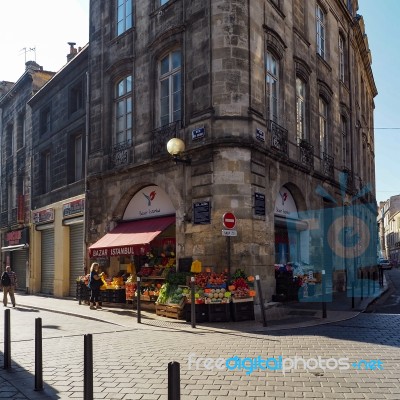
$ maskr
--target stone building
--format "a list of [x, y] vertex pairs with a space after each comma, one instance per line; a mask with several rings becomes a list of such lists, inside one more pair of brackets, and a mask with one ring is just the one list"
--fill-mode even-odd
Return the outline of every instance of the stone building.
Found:
[[30, 189], [32, 145], [31, 110], [26, 104], [32, 96], [53, 77], [54, 72], [46, 71], [34, 61], [27, 61], [24, 74], [15, 82], [0, 82], [0, 128], [1, 158], [0, 165], [1, 209], [0, 220], [1, 242], [1, 259], [2, 271], [6, 265], [11, 265], [18, 277], [19, 289], [28, 290], [32, 276], [29, 263], [30, 239], [30, 220], [31, 200]]
[[[165, 237], [174, 237], [177, 260], [191, 257], [216, 270], [243, 268], [249, 273], [259, 275], [268, 301], [276, 293], [275, 266], [292, 262], [307, 263], [309, 249], [321, 246], [321, 242], [310, 240], [310, 225], [302, 220], [301, 213], [349, 204], [355, 195], [359, 205], [375, 204], [374, 142], [373, 122], [374, 98], [377, 94], [371, 67], [372, 60], [362, 16], [357, 14], [358, 2], [343, 0], [259, 0], [215, 1], [147, 0], [138, 2], [97, 0], [90, 3], [89, 71], [90, 93], [87, 193], [87, 245], [93, 247], [107, 232], [127, 221], [152, 224], [148, 217], [172, 217], [156, 228], [169, 230]], [[129, 257], [112, 257], [106, 250], [99, 261], [114, 271], [134, 257], [121, 243], [120, 253]], [[224, 236], [223, 214], [233, 212], [236, 218], [236, 236]], [[167, 142], [174, 137], [182, 139], [187, 148], [173, 158], [167, 153]], [[335, 265], [333, 270], [344, 271], [344, 265]], [[287, 225], [290, 219], [295, 228]]]
[[76, 278], [84, 273], [84, 235], [85, 223], [84, 219], [85, 191], [86, 127], [88, 52], [88, 45], [82, 48], [75, 48], [75, 43], [70, 42], [70, 49], [65, 66], [55, 74], [53, 78], [28, 101], [32, 116], [31, 211], [31, 268], [32, 272], [31, 287], [34, 293], [40, 292], [57, 296], [76, 296]]

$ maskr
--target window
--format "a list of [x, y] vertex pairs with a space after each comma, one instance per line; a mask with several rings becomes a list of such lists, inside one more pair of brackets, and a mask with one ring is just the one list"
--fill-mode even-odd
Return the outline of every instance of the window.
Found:
[[47, 107], [41, 111], [40, 116], [40, 133], [43, 134], [49, 132], [50, 132], [51, 126], [51, 116], [50, 107]]
[[306, 125], [306, 84], [301, 78], [297, 77], [296, 80], [296, 134], [298, 142], [302, 140], [307, 138]]
[[17, 124], [17, 151], [25, 145], [26, 125], [25, 113], [21, 113], [18, 115]]
[[77, 111], [82, 110], [84, 106], [84, 96], [83, 85], [83, 81], [81, 81], [76, 84], [70, 88], [69, 95], [69, 105], [70, 115], [76, 112]]
[[176, 50], [161, 59], [159, 67], [160, 71], [159, 81], [160, 83], [160, 124], [163, 126], [173, 122], [181, 120], [181, 93], [182, 89], [181, 66], [181, 54], [180, 50]]
[[121, 35], [121, 34], [133, 27], [133, 11], [132, 0], [118, 0], [117, 7], [117, 36]]
[[342, 150], [342, 165], [343, 167], [347, 167], [347, 121], [345, 117], [343, 116], [341, 116], [341, 130]]
[[74, 146], [74, 173], [75, 181], [80, 181], [83, 177], [83, 140], [82, 135], [78, 135], [80, 136], [75, 137]]
[[325, 14], [321, 7], [317, 4], [316, 11], [316, 30], [317, 48], [317, 52], [324, 60], [325, 58], [325, 46], [326, 34], [325, 29], [326, 31], [325, 24]]
[[10, 157], [14, 155], [14, 144], [13, 133], [14, 129], [13, 125], [8, 125], [6, 129], [6, 146], [5, 150], [6, 150], [5, 158]]
[[114, 140], [114, 144], [123, 143], [128, 142], [132, 140], [132, 125], [133, 113], [132, 90], [132, 76], [127, 76], [116, 84], [115, 102], [116, 128], [116, 132]]
[[167, 3], [168, 3], [169, 0], [160, 0], [160, 4], [161, 6]]
[[50, 192], [51, 188], [51, 161], [50, 152], [47, 152], [43, 154], [42, 162], [42, 166], [43, 176], [42, 175], [43, 183], [43, 193], [47, 193]]
[[267, 114], [269, 119], [277, 123], [278, 121], [278, 92], [279, 88], [278, 85], [279, 77], [278, 79], [279, 69], [279, 63], [276, 57], [275, 57], [269, 52], [267, 52], [266, 57], [266, 79], [267, 101]]
[[339, 50], [339, 78], [343, 83], [345, 79], [345, 51], [344, 40], [342, 35], [339, 35], [339, 46], [338, 44]]
[[328, 107], [326, 102], [320, 96], [319, 101], [319, 126], [320, 140], [321, 158], [323, 158], [323, 153], [324, 153], [328, 154], [328, 134], [327, 127]]

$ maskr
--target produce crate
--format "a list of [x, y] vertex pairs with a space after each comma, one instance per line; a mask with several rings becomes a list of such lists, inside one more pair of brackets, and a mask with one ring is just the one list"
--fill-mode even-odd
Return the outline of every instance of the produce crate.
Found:
[[179, 306], [172, 306], [168, 305], [156, 304], [156, 315], [172, 318], [179, 319], [183, 319], [183, 309]]
[[108, 289], [106, 290], [102, 290], [100, 291], [101, 295], [101, 301], [103, 302], [118, 303], [125, 303], [126, 301], [126, 296], [125, 289]]
[[79, 302], [80, 305], [82, 301], [89, 301], [90, 295], [90, 290], [85, 283], [81, 281], [77, 281], [76, 292], [76, 297]]
[[231, 314], [233, 321], [238, 321], [255, 320], [254, 305], [253, 297], [248, 299], [242, 299], [238, 300], [232, 299], [234, 300], [230, 303], [231, 305]]
[[[196, 304], [195, 307], [195, 312], [196, 322], [207, 322], [209, 318], [208, 311], [208, 306], [205, 304]], [[191, 305], [192, 304], [188, 303], [184, 305], [184, 313], [186, 322], [191, 322]]]
[[226, 322], [230, 321], [230, 303], [216, 303], [214, 304], [207, 304], [208, 308], [209, 322]]

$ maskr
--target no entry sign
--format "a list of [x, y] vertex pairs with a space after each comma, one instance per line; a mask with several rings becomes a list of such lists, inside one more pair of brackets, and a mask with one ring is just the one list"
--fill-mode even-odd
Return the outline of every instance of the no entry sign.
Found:
[[235, 226], [236, 222], [236, 218], [234, 214], [230, 212], [228, 212], [223, 215], [223, 225], [228, 229], [233, 229]]

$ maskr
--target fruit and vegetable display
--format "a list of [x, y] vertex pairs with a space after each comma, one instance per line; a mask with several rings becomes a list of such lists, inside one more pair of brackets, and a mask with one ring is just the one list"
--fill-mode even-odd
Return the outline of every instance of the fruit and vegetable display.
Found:
[[179, 306], [183, 305], [185, 298], [186, 293], [187, 294], [188, 290], [187, 288], [172, 284], [167, 282], [160, 287], [158, 298], [156, 304], [176, 305], [180, 305]]
[[232, 292], [234, 299], [242, 299], [254, 297], [256, 293], [254, 289], [254, 276], [248, 276], [242, 269], [237, 269], [231, 278], [231, 284], [229, 288]]

